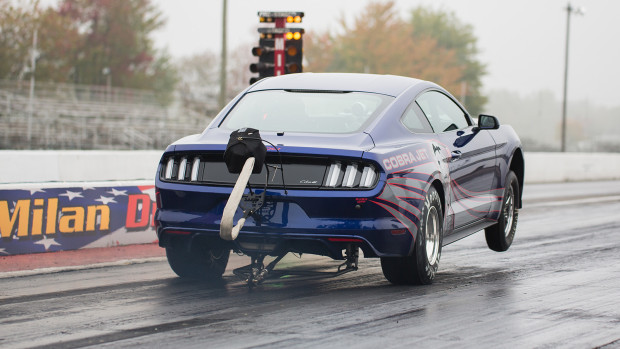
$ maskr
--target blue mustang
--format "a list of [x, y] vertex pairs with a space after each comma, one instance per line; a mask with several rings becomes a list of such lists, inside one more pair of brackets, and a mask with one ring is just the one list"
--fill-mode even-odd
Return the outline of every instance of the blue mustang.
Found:
[[[437, 272], [442, 246], [484, 229], [488, 246], [495, 251], [506, 251], [514, 239], [523, 186], [524, 162], [520, 140], [511, 126], [501, 125], [494, 116], [480, 115], [476, 124], [461, 104], [443, 88], [431, 82], [398, 76], [363, 74], [302, 73], [263, 79], [243, 91], [228, 104], [202, 133], [182, 138], [168, 147], [162, 156], [156, 178], [157, 207], [156, 224], [160, 246], [165, 247], [170, 266], [180, 277], [220, 278], [224, 272], [231, 250], [252, 256], [251, 265], [236, 271], [250, 282], [259, 282], [287, 252], [324, 255], [344, 262], [342, 272], [357, 269], [358, 252], [361, 247], [364, 257], [380, 257], [384, 276], [394, 284], [430, 284]], [[235, 220], [247, 218], [237, 237], [232, 241], [220, 238], [223, 211], [239, 175], [230, 172], [223, 158], [231, 132], [246, 128], [257, 129], [267, 146], [263, 167], [254, 168]], [[262, 264], [265, 255], [277, 257], [267, 268]]]

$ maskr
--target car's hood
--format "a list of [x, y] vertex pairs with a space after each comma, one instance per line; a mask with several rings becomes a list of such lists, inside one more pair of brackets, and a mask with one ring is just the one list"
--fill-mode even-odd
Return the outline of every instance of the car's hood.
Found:
[[[372, 138], [367, 133], [341, 134], [292, 133], [278, 134], [274, 132], [261, 132], [261, 137], [265, 142], [268, 151], [276, 151], [274, 146], [282, 153], [337, 155], [352, 156], [362, 156], [363, 152], [371, 150], [374, 146]], [[201, 134], [194, 135], [183, 138], [172, 144], [175, 151], [205, 150], [225, 150], [231, 131], [217, 128], [207, 130]]]

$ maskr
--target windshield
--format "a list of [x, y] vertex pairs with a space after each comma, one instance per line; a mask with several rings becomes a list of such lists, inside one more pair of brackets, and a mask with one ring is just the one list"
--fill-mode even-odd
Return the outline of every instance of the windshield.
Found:
[[348, 133], [357, 132], [367, 125], [392, 101], [393, 97], [377, 94], [357, 92], [342, 92], [269, 90], [249, 93], [240, 100], [227, 116], [220, 127], [232, 130], [249, 127], [262, 131], [287, 132], [336, 133]]

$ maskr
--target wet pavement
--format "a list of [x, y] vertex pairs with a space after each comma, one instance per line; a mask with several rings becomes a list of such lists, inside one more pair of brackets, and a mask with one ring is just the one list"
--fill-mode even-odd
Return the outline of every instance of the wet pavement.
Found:
[[[182, 280], [174, 276], [166, 262], [160, 259], [33, 275], [0, 278], [0, 348], [46, 347], [71, 348], [177, 347], [188, 348], [220, 347], [229, 348], [273, 347], [334, 347], [395, 348], [409, 346], [428, 348], [468, 347], [485, 348], [509, 347], [546, 348], [620, 348], [620, 182], [526, 185], [525, 207], [521, 212], [515, 241], [509, 252], [497, 253], [489, 250], [481, 233], [444, 247], [436, 282], [429, 286], [393, 286], [384, 279], [378, 259], [360, 259], [360, 270], [337, 277], [290, 277], [272, 280], [251, 291], [228, 270], [222, 283], [211, 284]], [[313, 256], [288, 256], [276, 269], [334, 271], [339, 262]], [[250, 258], [231, 256], [231, 266], [242, 266]]]

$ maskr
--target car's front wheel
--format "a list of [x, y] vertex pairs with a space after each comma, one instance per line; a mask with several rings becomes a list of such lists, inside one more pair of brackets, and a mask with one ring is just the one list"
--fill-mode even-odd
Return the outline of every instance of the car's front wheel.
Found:
[[189, 251], [183, 246], [172, 246], [166, 247], [166, 253], [169, 264], [173, 271], [179, 276], [185, 278], [193, 278], [207, 280], [213, 280], [220, 279], [224, 272], [228, 262], [230, 254], [230, 249], [222, 247], [215, 247], [202, 246]]
[[437, 191], [432, 186], [427, 192], [415, 240], [413, 251], [411, 255], [406, 257], [387, 257], [381, 258], [381, 264], [383, 273], [387, 280], [394, 284], [417, 284], [422, 285], [431, 284], [437, 271], [441, 252], [443, 233], [443, 216], [441, 200]]
[[485, 229], [485, 235], [487, 244], [490, 249], [500, 252], [506, 251], [511, 245], [514, 239], [518, 220], [519, 184], [518, 180], [514, 172], [510, 171], [507, 176], [500, 215], [497, 223]]

